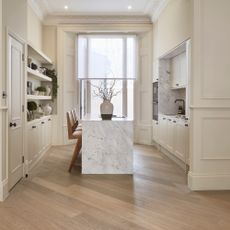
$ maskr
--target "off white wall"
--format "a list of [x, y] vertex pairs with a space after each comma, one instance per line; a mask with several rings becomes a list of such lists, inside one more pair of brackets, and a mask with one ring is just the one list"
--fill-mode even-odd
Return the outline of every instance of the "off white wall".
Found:
[[191, 27], [191, 14], [192, 0], [170, 0], [166, 7], [161, 13], [158, 19], [155, 23], [154, 34], [155, 47], [154, 58], [159, 57], [171, 50], [178, 45], [190, 37], [191, 37], [192, 28]]
[[[2, 75], [0, 83], [1, 95], [3, 90], [7, 92], [8, 90], [6, 83], [7, 81], [6, 62], [7, 54], [6, 56], [7, 43], [6, 39], [8, 31], [18, 36], [22, 40], [26, 41], [27, 37], [27, 23], [26, 25], [27, 17], [27, 0], [2, 0], [2, 31], [1, 29], [2, 35], [1, 37], [2, 41], [2, 47], [1, 51], [2, 57]], [[3, 200], [6, 196], [8, 192], [8, 188], [7, 185], [8, 181], [7, 162], [8, 164], [7, 157], [8, 159], [7, 151], [7, 147], [8, 143], [7, 142], [8, 128], [7, 121], [8, 123], [7, 116], [8, 118], [7, 108], [3, 108], [5, 109], [0, 109], [0, 133], [1, 131], [0, 152], [1, 156], [0, 163], [1, 178], [0, 179], [0, 200]], [[0, 107], [7, 107], [7, 99], [1, 99]]]
[[192, 39], [192, 64], [191, 115], [191, 126], [192, 130], [190, 143], [191, 167], [189, 174], [189, 187], [194, 190], [215, 189], [230, 189], [230, 105], [230, 79], [229, 75], [230, 57], [230, 29], [229, 25], [230, 17], [229, 11], [230, 7], [230, 0], [193, 0], [194, 5], [193, 22], [194, 27]]
[[54, 64], [54, 66], [56, 66], [57, 60], [57, 27], [55, 26], [45, 26], [44, 24], [42, 31], [42, 39], [43, 43], [42, 44], [42, 48], [45, 54], [50, 57]]
[[36, 48], [40, 50], [42, 50], [42, 23], [41, 21], [30, 6], [28, 4], [27, 9], [27, 41], [33, 45]]

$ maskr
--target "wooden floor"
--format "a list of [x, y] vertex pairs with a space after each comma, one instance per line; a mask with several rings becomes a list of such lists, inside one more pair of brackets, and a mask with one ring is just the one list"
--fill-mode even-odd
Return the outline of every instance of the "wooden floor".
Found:
[[42, 163], [41, 162], [30, 177], [21, 181], [13, 190], [9, 198], [4, 202], [0, 204], [0, 230], [34, 230], [38, 229], [43, 230], [50, 230], [55, 229], [62, 230], [66, 229], [77, 230], [140, 230], [145, 229], [154, 230], [158, 230], [162, 229], [166, 230], [230, 230], [230, 192], [193, 192], [189, 191], [186, 185], [186, 177], [184, 172], [164, 156], [152, 147], [144, 146], [135, 146], [135, 172], [134, 176], [104, 175], [81, 175], [79, 167], [74, 168], [71, 175], [67, 172], [73, 148], [73, 146], [65, 146], [52, 148], [47, 155]]

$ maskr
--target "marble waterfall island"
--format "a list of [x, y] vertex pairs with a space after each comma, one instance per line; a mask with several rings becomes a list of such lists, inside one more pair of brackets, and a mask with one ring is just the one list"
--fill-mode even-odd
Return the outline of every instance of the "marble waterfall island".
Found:
[[133, 121], [123, 118], [114, 118], [111, 120], [103, 120], [100, 118], [86, 116], [82, 121], [83, 138], [82, 139], [82, 174], [133, 174]]

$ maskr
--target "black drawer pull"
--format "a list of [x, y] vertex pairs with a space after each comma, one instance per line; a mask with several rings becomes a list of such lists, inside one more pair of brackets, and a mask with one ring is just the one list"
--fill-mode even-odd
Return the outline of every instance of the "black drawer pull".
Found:
[[173, 122], [174, 123], [176, 123], [175, 119]]
[[166, 120], [166, 118], [163, 118], [163, 120]]
[[186, 124], [185, 123], [185, 127], [188, 127], [190, 125]]
[[51, 121], [51, 119], [48, 119], [48, 121]]
[[170, 119], [168, 119], [168, 121], [173, 121]]
[[45, 124], [45, 122], [41, 122], [41, 124]]
[[36, 126], [32, 126], [32, 129], [36, 128]]

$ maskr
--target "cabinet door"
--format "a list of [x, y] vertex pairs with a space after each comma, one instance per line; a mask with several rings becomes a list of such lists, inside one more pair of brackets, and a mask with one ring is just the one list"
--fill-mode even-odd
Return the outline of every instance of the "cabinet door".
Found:
[[166, 146], [167, 136], [167, 121], [165, 117], [160, 117], [159, 120], [159, 141], [160, 145], [164, 146], [164, 147]]
[[169, 152], [174, 153], [174, 130], [175, 126], [171, 118], [167, 119], [167, 124], [166, 139], [166, 148]]
[[155, 60], [153, 64], [153, 82], [157, 82], [159, 78], [159, 61], [157, 60]]
[[159, 128], [158, 121], [153, 121], [152, 128], [152, 140], [156, 142], [160, 141], [159, 140], [159, 130], [158, 126]]
[[186, 87], [187, 79], [187, 61], [186, 52], [184, 52], [176, 56], [171, 59], [171, 87], [174, 88], [182, 88]]
[[36, 159], [38, 157], [39, 153], [40, 144], [39, 131], [39, 123], [35, 123], [33, 124], [28, 126], [27, 133], [27, 149], [28, 159], [29, 163], [30, 163]]
[[51, 146], [52, 142], [52, 119], [50, 118], [48, 118], [47, 125], [47, 134], [48, 138], [47, 136], [48, 143], [48, 146]]
[[175, 128], [175, 155], [185, 163], [188, 158], [188, 127], [183, 123], [176, 123]]

